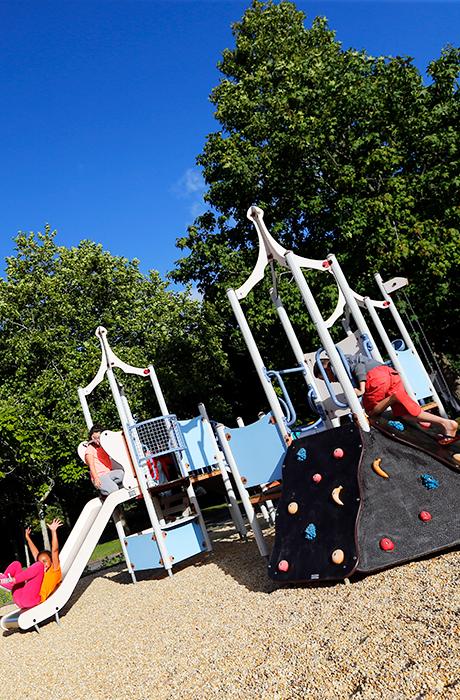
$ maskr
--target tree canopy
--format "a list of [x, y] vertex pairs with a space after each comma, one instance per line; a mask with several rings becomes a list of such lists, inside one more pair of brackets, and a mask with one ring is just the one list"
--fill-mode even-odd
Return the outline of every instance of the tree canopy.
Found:
[[[320, 258], [334, 251], [356, 291], [373, 295], [373, 273], [380, 270], [385, 278], [400, 274], [410, 277], [412, 302], [437, 350], [455, 355], [458, 332], [458, 307], [460, 248], [460, 95], [459, 90], [460, 48], [448, 47], [428, 66], [426, 83], [409, 56], [372, 57], [363, 50], [344, 49], [324, 18], [316, 18], [308, 28], [304, 15], [290, 2], [262, 2], [255, 0], [239, 22], [233, 24], [234, 47], [224, 51], [219, 67], [222, 78], [211, 94], [219, 129], [209, 135], [198, 160], [208, 187], [205, 197], [209, 207], [177, 242], [180, 249], [189, 253], [179, 261], [172, 278], [182, 282], [194, 280], [207, 299], [222, 301], [224, 288], [241, 284], [256, 261], [255, 234], [245, 215], [251, 203], [263, 207], [268, 227], [283, 245], [307, 257]], [[264, 335], [261, 346], [269, 350], [275, 332], [263, 290], [253, 297], [258, 311], [250, 310]], [[332, 292], [322, 288], [323, 281], [311, 280], [319, 298], [330, 304]]]
[[[124, 360], [140, 367], [150, 362], [158, 367], [158, 375], [171, 410], [183, 417], [197, 414], [196, 406], [205, 393], [210, 396], [213, 409], [222, 409], [223, 401], [219, 387], [227, 365], [220, 343], [216, 314], [208, 305], [192, 298], [188, 291], [173, 292], [154, 270], [146, 276], [140, 272], [138, 261], [114, 256], [92, 241], [82, 241], [78, 247], [68, 249], [55, 243], [55, 233], [48, 226], [43, 233], [18, 234], [16, 254], [7, 259], [6, 278], [0, 281], [0, 357], [0, 510], [5, 518], [14, 509], [18, 518], [33, 515], [45, 496], [58, 493], [69, 499], [77, 487], [88, 482], [87, 469], [77, 458], [76, 447], [85, 436], [86, 429], [77, 394], [77, 386], [87, 386], [99, 368], [101, 353], [95, 330], [99, 324], [107, 327], [109, 340], [116, 353]], [[125, 381], [133, 410], [145, 418], [158, 414], [154, 393], [141, 379]], [[108, 387], [96, 390], [90, 398], [90, 406], [95, 420], [115, 429], [120, 424]]]

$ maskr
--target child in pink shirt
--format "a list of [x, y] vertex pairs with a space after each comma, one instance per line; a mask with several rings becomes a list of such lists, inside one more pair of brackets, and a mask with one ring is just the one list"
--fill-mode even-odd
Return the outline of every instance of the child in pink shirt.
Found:
[[59, 519], [55, 519], [48, 526], [52, 533], [51, 552], [45, 550], [40, 552], [33, 542], [30, 537], [30, 528], [26, 528], [26, 539], [35, 561], [30, 567], [23, 569], [20, 561], [13, 561], [6, 569], [4, 573], [0, 573], [0, 586], [11, 591], [14, 603], [23, 610], [36, 606], [52, 594], [62, 578], [59, 557], [59, 548], [56, 530], [63, 524]]

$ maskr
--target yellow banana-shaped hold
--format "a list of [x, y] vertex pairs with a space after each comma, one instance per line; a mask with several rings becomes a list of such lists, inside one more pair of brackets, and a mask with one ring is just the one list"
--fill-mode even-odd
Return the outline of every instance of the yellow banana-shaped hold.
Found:
[[341, 485], [333, 489], [332, 494], [331, 493], [332, 498], [336, 504], [343, 506], [344, 504], [340, 497], [340, 494], [343, 488]]
[[389, 478], [389, 474], [386, 473], [381, 467], [381, 458], [378, 458], [373, 461], [372, 466], [373, 469], [375, 473], [384, 478]]

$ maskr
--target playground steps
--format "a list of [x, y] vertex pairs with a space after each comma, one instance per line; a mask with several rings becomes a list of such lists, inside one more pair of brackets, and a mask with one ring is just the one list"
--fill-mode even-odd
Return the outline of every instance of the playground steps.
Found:
[[[203, 532], [199, 516], [194, 505], [190, 500], [187, 490], [191, 482], [191, 478], [187, 476], [174, 479], [149, 488], [149, 492], [156, 511], [163, 540], [160, 547], [153, 526], [142, 531], [125, 537], [124, 542], [128, 558], [132, 569], [136, 572], [144, 570], [170, 569], [172, 565], [201, 553], [207, 550], [206, 538]], [[169, 558], [166, 563], [165, 557]]]
[[209, 479], [217, 476], [221, 476], [221, 472], [220, 469], [214, 469], [212, 472], [200, 474], [195, 475], [190, 477], [190, 479], [191, 483], [195, 483]]
[[252, 505], [258, 505], [265, 502], [269, 500], [276, 500], [280, 498], [282, 493], [282, 487], [281, 482], [275, 481], [266, 487], [262, 489], [262, 492], [254, 494], [250, 497], [250, 501]]
[[152, 496], [168, 491], [172, 490], [178, 487], [187, 487], [190, 482], [190, 477], [180, 477], [182, 478], [175, 479], [149, 488], [149, 491]]

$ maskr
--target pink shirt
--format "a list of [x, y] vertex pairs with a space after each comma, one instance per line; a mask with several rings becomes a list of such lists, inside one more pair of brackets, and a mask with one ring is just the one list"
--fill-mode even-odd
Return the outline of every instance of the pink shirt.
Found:
[[112, 468], [110, 457], [102, 447], [96, 447], [95, 445], [89, 444], [86, 449], [85, 456], [85, 461], [89, 467], [88, 457], [93, 455], [94, 459], [94, 465], [98, 476], [108, 473]]

